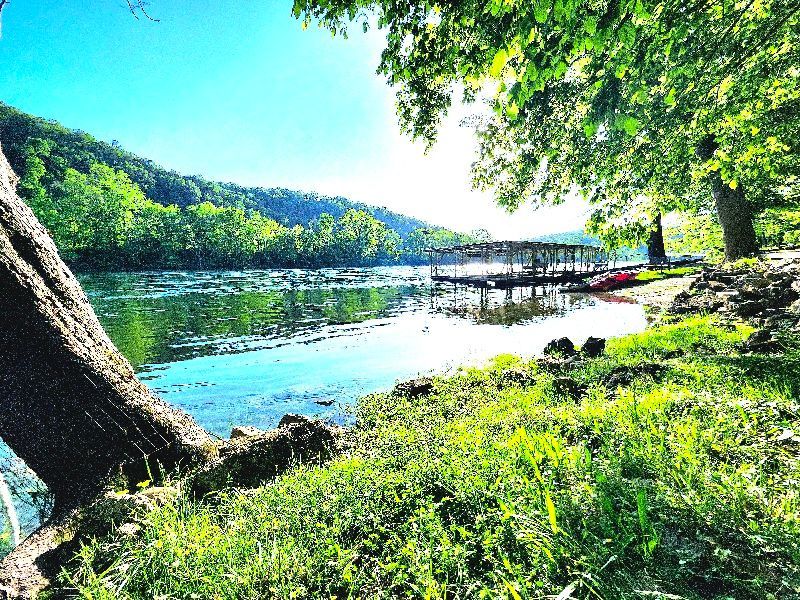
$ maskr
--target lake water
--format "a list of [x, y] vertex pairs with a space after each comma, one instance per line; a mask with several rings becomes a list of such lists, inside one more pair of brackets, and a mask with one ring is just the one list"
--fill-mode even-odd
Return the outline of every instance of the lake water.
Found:
[[364, 269], [278, 270], [83, 275], [79, 277], [103, 325], [144, 381], [169, 402], [191, 413], [203, 427], [226, 438], [233, 424], [273, 428], [282, 415], [290, 412], [348, 421], [348, 408], [360, 395], [389, 388], [399, 380], [485, 361], [502, 352], [536, 356], [552, 338], [567, 336], [579, 345], [589, 336], [608, 337], [642, 330], [647, 324], [642, 306], [615, 297], [580, 294], [560, 294], [549, 288], [481, 291], [452, 285], [431, 285], [427, 267], [389, 267]]
[[580, 344], [588, 335], [607, 336], [641, 330], [647, 324], [641, 306], [585, 295], [560, 295], [553, 290], [521, 288], [511, 291], [495, 290], [483, 295], [477, 290], [449, 285], [431, 287], [427, 268], [389, 267], [368, 269], [288, 270], [225, 272], [87, 275], [80, 278], [103, 325], [146, 383], [168, 401], [190, 412], [205, 428], [225, 437], [233, 424], [273, 427], [284, 413], [292, 412], [342, 419], [347, 406], [363, 394], [391, 387], [397, 380], [483, 361], [503, 352], [537, 355], [549, 340], [565, 335]]

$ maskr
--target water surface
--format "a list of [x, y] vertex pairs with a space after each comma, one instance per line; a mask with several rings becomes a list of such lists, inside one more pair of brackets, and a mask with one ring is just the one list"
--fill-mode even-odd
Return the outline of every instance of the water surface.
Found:
[[368, 269], [286, 270], [86, 275], [80, 278], [108, 334], [135, 366], [141, 378], [168, 401], [190, 412], [203, 426], [224, 437], [235, 423], [271, 428], [287, 411], [346, 420], [347, 407], [361, 395], [391, 387], [397, 380], [486, 360], [500, 353], [539, 354], [548, 340], [565, 335], [580, 344], [588, 335], [607, 336], [642, 330], [646, 323], [641, 306], [580, 294], [560, 294], [549, 288], [481, 291], [452, 285], [430, 285], [427, 268], [389, 267]]

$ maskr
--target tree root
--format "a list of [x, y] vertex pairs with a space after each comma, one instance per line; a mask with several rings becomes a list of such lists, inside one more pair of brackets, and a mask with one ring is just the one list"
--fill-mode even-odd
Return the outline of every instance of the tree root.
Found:
[[[74, 551], [81, 539], [104, 534], [140, 518], [159, 503], [146, 489], [136, 494], [105, 493], [87, 498], [79, 507], [59, 513], [25, 540], [0, 562], [0, 600], [30, 600], [43, 590], [53, 585], [61, 567]], [[252, 430], [246, 435], [220, 442], [217, 457], [206, 462], [183, 479], [181, 486], [196, 498], [226, 488], [254, 488], [272, 480], [296, 464], [319, 462], [329, 459], [340, 446], [344, 429], [296, 415], [285, 415], [277, 429], [268, 431]]]

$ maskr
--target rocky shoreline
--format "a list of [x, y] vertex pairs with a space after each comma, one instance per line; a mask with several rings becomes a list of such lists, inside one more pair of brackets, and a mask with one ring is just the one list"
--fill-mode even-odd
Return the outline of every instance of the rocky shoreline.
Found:
[[800, 260], [791, 254], [784, 258], [778, 256], [772, 260], [743, 266], [719, 267], [706, 267], [686, 290], [676, 295], [669, 308], [669, 312], [674, 314], [713, 313], [728, 318], [745, 320], [758, 329], [746, 343], [746, 350], [762, 352], [779, 351], [783, 349], [782, 338], [789, 334], [800, 334]]

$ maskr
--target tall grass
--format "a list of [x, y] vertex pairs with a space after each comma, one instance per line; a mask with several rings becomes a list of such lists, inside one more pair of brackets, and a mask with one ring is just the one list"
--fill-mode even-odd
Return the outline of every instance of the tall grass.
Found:
[[433, 394], [418, 399], [383, 393], [360, 400], [354, 450], [325, 465], [304, 466], [253, 492], [225, 491], [198, 502], [183, 497], [153, 512], [138, 536], [122, 539], [114, 535], [87, 544], [65, 571], [63, 582], [85, 598], [513, 598], [784, 598], [800, 596], [800, 502], [798, 457], [800, 366], [797, 352], [779, 357], [741, 356], [735, 347], [750, 331], [745, 327], [725, 327], [708, 318], [694, 318], [609, 342], [607, 356], [558, 371], [505, 355], [484, 369], [468, 369], [436, 381]]

